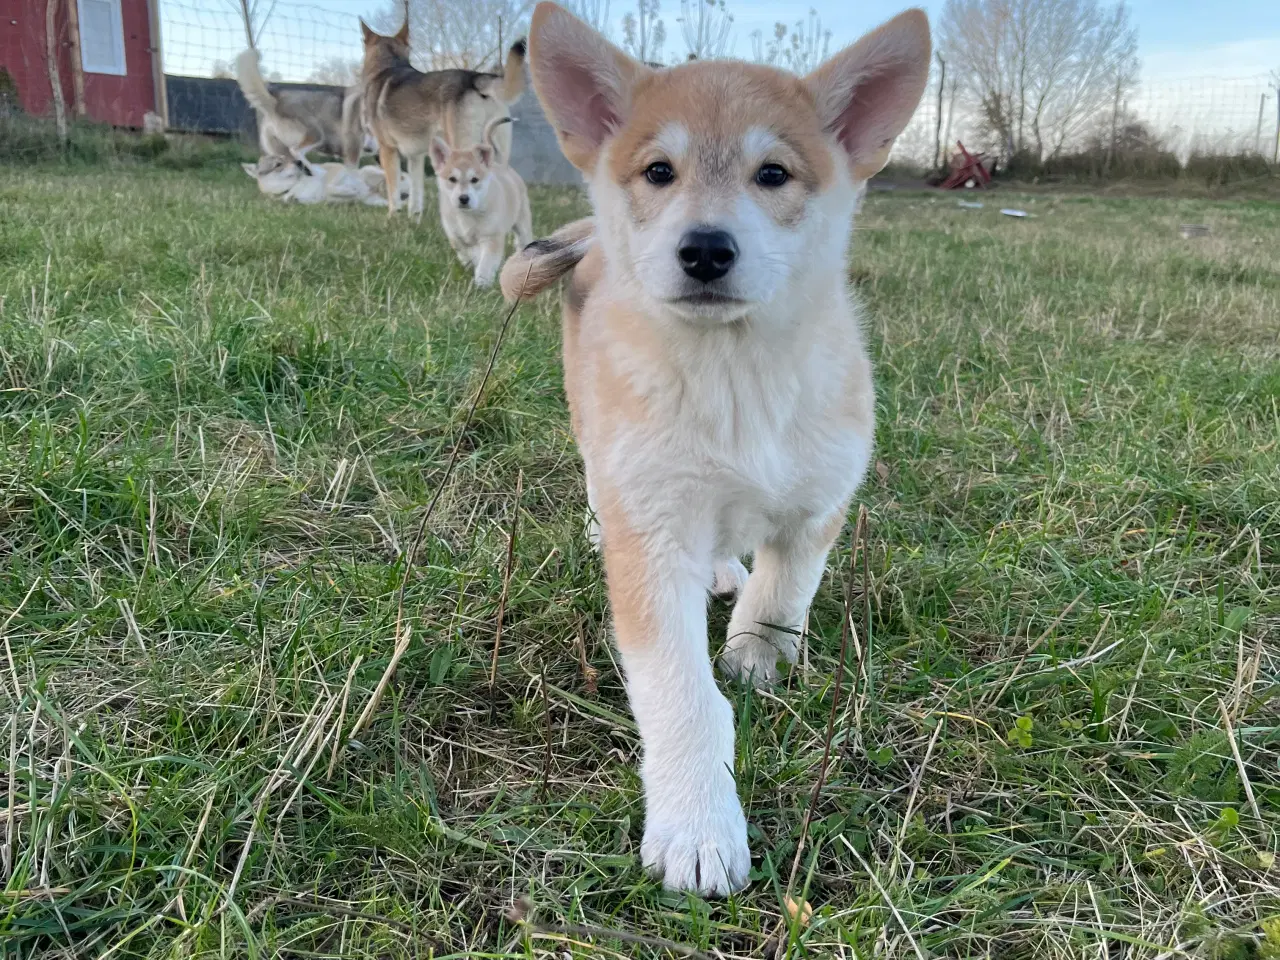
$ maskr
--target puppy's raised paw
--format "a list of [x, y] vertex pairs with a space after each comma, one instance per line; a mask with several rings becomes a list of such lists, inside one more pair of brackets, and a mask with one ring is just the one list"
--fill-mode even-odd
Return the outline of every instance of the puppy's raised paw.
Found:
[[716, 564], [712, 589], [713, 595], [722, 600], [731, 601], [741, 594], [746, 585], [749, 574], [744, 565], [736, 557], [732, 557], [728, 560]]

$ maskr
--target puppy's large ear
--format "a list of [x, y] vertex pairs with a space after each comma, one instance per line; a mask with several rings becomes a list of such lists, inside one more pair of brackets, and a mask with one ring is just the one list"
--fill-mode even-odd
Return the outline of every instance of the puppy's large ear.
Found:
[[593, 173], [601, 144], [621, 126], [630, 110], [632, 89], [648, 69], [615, 47], [592, 28], [553, 2], [539, 2], [533, 13], [529, 37], [529, 61], [535, 91], [555, 130], [563, 153], [583, 173]]
[[409, 40], [409, 21], [407, 15], [401, 28], [394, 36], [395, 39], [407, 45]]
[[378, 36], [365, 22], [362, 17], [360, 19], [360, 24], [363, 42], [367, 44], [372, 40]]
[[831, 58], [803, 80], [816, 98], [818, 111], [823, 123], [848, 154], [855, 181], [866, 180], [885, 166], [894, 141], [908, 123], [919, 102], [927, 83], [931, 52], [930, 32], [927, 17], [919, 8], [903, 12]]
[[448, 145], [441, 137], [438, 136], [433, 138], [429, 151], [430, 158], [434, 172], [439, 175], [450, 156], [452, 151]]

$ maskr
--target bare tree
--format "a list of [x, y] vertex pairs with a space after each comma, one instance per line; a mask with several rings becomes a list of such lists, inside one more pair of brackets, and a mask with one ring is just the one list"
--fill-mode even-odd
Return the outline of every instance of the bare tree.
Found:
[[625, 15], [622, 22], [623, 46], [625, 50], [645, 63], [661, 62], [662, 50], [666, 36], [665, 22], [659, 16], [660, 0], [637, 0], [636, 10]]
[[782, 22], [775, 23], [772, 38], [766, 40], [761, 31], [754, 31], [751, 36], [752, 46], [752, 59], [756, 62], [780, 66], [802, 75], [816, 69], [828, 56], [832, 31], [824, 28], [816, 10], [810, 9], [806, 20], [797, 21], [790, 29]]
[[1005, 156], [1030, 155], [1040, 159], [1060, 153], [1064, 146], [1079, 139], [1104, 111], [1110, 116], [1121, 97], [1136, 85], [1138, 72], [1137, 37], [1123, 0], [1108, 6], [1098, 0], [947, 0], [939, 28], [939, 47], [962, 83], [962, 93], [976, 110], [988, 136]]
[[334, 56], [320, 62], [312, 71], [308, 78], [308, 82], [313, 82], [345, 87], [354, 85], [359, 81], [362, 65], [360, 61], [338, 56]]
[[766, 40], [763, 31], [757, 29], [751, 33], [750, 37], [752, 48], [752, 60], [757, 63], [772, 65], [778, 64], [788, 33], [787, 25], [781, 22], [775, 22], [771, 39]]
[[734, 19], [726, 10], [725, 0], [681, 0], [682, 16], [676, 19], [680, 24], [690, 59], [722, 58], [730, 54], [730, 36]]
[[261, 36], [266, 23], [274, 11], [276, 4], [276, 0], [224, 0], [232, 6], [240, 16], [244, 31], [247, 46], [256, 50], [257, 43]]
[[451, 68], [482, 69], [495, 67], [500, 70], [505, 54], [501, 46], [527, 33], [528, 15], [533, 5], [532, 0], [467, 0], [463, 4], [452, 0], [388, 0], [388, 4], [372, 22], [374, 27], [384, 33], [394, 33], [404, 21], [406, 6], [408, 10], [412, 61], [421, 69], [428, 70]]
[[568, 9], [598, 32], [608, 38], [612, 36], [612, 25], [610, 19], [610, 0], [574, 0], [567, 4]]

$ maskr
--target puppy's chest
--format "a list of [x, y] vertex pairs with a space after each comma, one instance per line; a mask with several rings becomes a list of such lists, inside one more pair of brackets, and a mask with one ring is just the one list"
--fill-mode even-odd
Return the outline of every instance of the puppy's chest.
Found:
[[773, 515], [794, 510], [804, 513], [819, 511], [841, 495], [856, 452], [857, 437], [831, 418], [832, 392], [829, 379], [840, 375], [823, 364], [787, 364], [784, 360], [762, 356], [754, 362], [710, 360], [682, 376], [678, 388], [665, 394], [656, 423], [661, 445], [682, 464], [697, 498], [714, 511], [729, 503], [749, 514]]

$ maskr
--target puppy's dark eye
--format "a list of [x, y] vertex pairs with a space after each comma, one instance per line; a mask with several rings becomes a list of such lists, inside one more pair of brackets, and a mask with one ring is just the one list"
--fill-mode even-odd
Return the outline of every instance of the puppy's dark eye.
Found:
[[471, 179], [470, 177], [470, 183], [473, 184], [477, 184], [480, 180], [476, 177], [472, 177]]
[[660, 161], [651, 164], [646, 168], [645, 173], [646, 178], [651, 184], [662, 186], [669, 184], [675, 180], [675, 173], [669, 163]]
[[455, 184], [458, 182], [457, 177], [455, 176], [450, 176], [449, 178], [449, 182]]
[[782, 186], [790, 179], [790, 175], [781, 165], [773, 163], [766, 163], [760, 167], [755, 176], [756, 183], [762, 187], [773, 188]]

